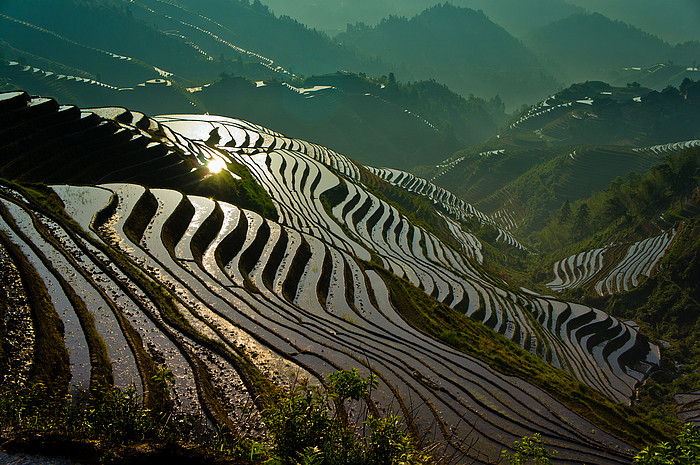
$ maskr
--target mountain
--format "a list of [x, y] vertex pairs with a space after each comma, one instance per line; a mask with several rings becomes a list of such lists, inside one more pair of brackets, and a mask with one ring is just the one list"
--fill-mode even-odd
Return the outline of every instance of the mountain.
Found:
[[[20, 299], [32, 289], [44, 289], [43, 313], [63, 322], [67, 362], [55, 344], [52, 357], [33, 358], [12, 344], [2, 354], [13, 379], [42, 380], [45, 372], [66, 387], [85, 388], [106, 381], [123, 388], [132, 385], [148, 399], [156, 392], [154, 370], [164, 365], [178, 375], [170, 391], [174, 414], [203, 412], [213, 424], [241, 435], [243, 406], [265, 416], [266, 389], [289, 389], [299, 377], [320, 380], [334, 370], [355, 368], [377, 375], [380, 384], [367, 401], [373, 410], [401, 415], [419, 442], [439, 438], [435, 454], [492, 462], [525, 431], [546, 431], [545, 442], [556, 446], [560, 458], [606, 464], [628, 462], [629, 446], [605, 431], [636, 441], [661, 437], [637, 414], [610, 401], [627, 402], [635, 387], [658, 362], [659, 349], [631, 326], [592, 308], [510, 288], [482, 268], [482, 243], [420, 197], [392, 186], [340, 153], [236, 119], [206, 115], [167, 115], [153, 118], [121, 108], [80, 109], [13, 91], [0, 96], [3, 126], [0, 174], [6, 178], [51, 184], [4, 184], [0, 193], [1, 241], [9, 259], [2, 262], [3, 270], [18, 270], [22, 278], [9, 298]], [[12, 340], [44, 349], [46, 337], [57, 337], [54, 323], [23, 333], [7, 333]], [[12, 314], [13, 324], [32, 324], [27, 313]], [[606, 427], [601, 429], [579, 416], [593, 413]], [[233, 188], [248, 196], [247, 207], [241, 206]], [[351, 420], [365, 409], [347, 408]], [[229, 194], [229, 201], [217, 200], [219, 193]]]
[[[324, 31], [333, 36], [346, 29], [346, 25], [360, 22], [373, 25], [390, 16], [411, 17], [430, 7], [434, 6], [436, 2], [429, 0], [406, 0], [402, 1], [382, 0], [377, 1], [357, 0], [351, 3], [323, 2], [308, 0], [291, 3], [280, 0], [266, 0], [262, 2], [278, 14], [290, 16], [311, 27]], [[561, 0], [541, 0], [525, 2], [510, 2], [506, 0], [456, 0], [451, 2], [453, 5], [483, 11], [494, 22], [504, 27], [511, 33], [518, 36], [532, 29], [584, 10]]]
[[[390, 82], [388, 78], [370, 79], [346, 72], [333, 75], [296, 77], [267, 57], [240, 47], [259, 47], [274, 56], [311, 69], [335, 70], [344, 65], [332, 59], [355, 56], [293, 21], [277, 19], [260, 4], [249, 5], [238, 2], [200, 2], [179, 6], [163, 3], [84, 3], [56, 0], [36, 9], [30, 2], [3, 9], [9, 14], [0, 17], [5, 27], [0, 49], [7, 60], [0, 65], [0, 72], [8, 88], [25, 89], [34, 94], [51, 96], [65, 102], [84, 107], [120, 105], [139, 108], [152, 114], [196, 111], [228, 114], [234, 111], [243, 118], [277, 128], [284, 133], [318, 141], [352, 156], [360, 161], [379, 160], [384, 166], [413, 166], [440, 161], [462, 147], [483, 142], [507, 118], [498, 98], [491, 104], [477, 98], [466, 99], [433, 82], [406, 84]], [[259, 36], [238, 23], [275, 30], [279, 37], [268, 34], [264, 42], [248, 36]], [[96, 40], [90, 40], [98, 27], [104, 30], [120, 29], [133, 40], [122, 41], [116, 34], [100, 34]], [[297, 46], [328, 62], [303, 62]], [[227, 27], [197, 12], [212, 13], [219, 7], [224, 14], [216, 15]], [[350, 89], [345, 84], [352, 75], [359, 84]]]
[[[672, 44], [700, 40], [696, 26], [700, 13], [700, 8], [694, 0], [619, 0], [612, 2], [604, 0], [531, 0], [527, 2], [512, 2], [508, 0], [452, 0], [452, 5], [483, 11], [493, 21], [519, 38], [547, 24], [578, 13], [599, 13], [614, 20], [618, 20], [649, 32]], [[290, 16], [309, 26], [326, 32], [332, 36], [345, 30], [347, 24], [364, 23], [373, 25], [390, 16], [411, 17], [434, 5], [436, 1], [426, 0], [379, 0], [375, 1], [361, 0], [340, 3], [331, 1], [299, 0], [292, 2], [281, 0], [263, 0], [265, 4], [278, 14]]]
[[657, 150], [643, 150], [650, 147], [671, 145], [700, 139], [700, 134], [696, 122], [699, 115], [698, 82], [686, 79], [679, 89], [670, 88], [661, 93], [635, 86], [618, 88], [596, 81], [576, 84], [554, 95], [516, 118], [494, 138], [481, 146], [462, 151], [440, 164], [415, 170], [421, 176], [484, 212], [493, 221], [511, 232], [515, 239], [526, 247], [554, 246], [551, 241], [526, 240], [532, 231], [540, 228], [565, 201], [574, 202], [605, 188], [619, 176], [624, 177], [631, 172], [644, 173], [663, 160], [665, 152]]
[[609, 68], [645, 66], [664, 61], [671, 47], [660, 39], [622, 22], [611, 20], [595, 12], [594, 14], [577, 14], [550, 24], [532, 32], [524, 40], [529, 47], [548, 59], [549, 63], [561, 70], [567, 81], [573, 80], [604, 79], [603, 73]]
[[[253, 62], [283, 78], [294, 71], [305, 74], [334, 72], [339, 69], [356, 69], [374, 74], [385, 74], [387, 66], [380, 61], [365, 59], [334, 43], [325, 36], [309, 29], [289, 18], [277, 18], [258, 2], [251, 4], [234, 0], [213, 0], [176, 4], [146, 0], [130, 2], [113, 2], [61, 0], [43, 2], [32, 1], [2, 5], [0, 20], [3, 24], [2, 39], [24, 54], [49, 57], [54, 61], [88, 71], [114, 84], [125, 86], [144, 79], [144, 71], [152, 77], [161, 77], [165, 74], [186, 79], [210, 79], [242, 62]], [[127, 83], [122, 80], [126, 67], [120, 64], [120, 73], [113, 73], [114, 61], [109, 58], [120, 58], [143, 70], [129, 75]]]
[[434, 78], [463, 95], [500, 96], [509, 108], [544, 97], [560, 86], [528, 49], [506, 31], [489, 20], [484, 13], [447, 4], [437, 5], [410, 19], [392, 16], [373, 27], [361, 24], [349, 26], [346, 32], [337, 36], [338, 41], [402, 66], [409, 75], [396, 74], [401, 80]]
[[696, 25], [700, 15], [700, 6], [694, 0], [620, 0], [612, 2], [603, 0], [568, 0], [568, 2], [590, 11], [600, 13], [610, 18], [619, 20], [633, 25], [660, 37], [671, 44], [700, 40]]
[[[206, 39], [202, 32], [209, 36], [209, 41], [218, 46], [218, 53], [228, 57], [235, 57], [242, 51], [253, 57], [263, 58], [273, 68], [280, 65], [289, 72], [307, 75], [334, 72], [344, 70], [380, 75], [386, 72], [388, 66], [382, 58], [369, 59], [330, 40], [327, 36], [310, 29], [289, 17], [277, 17], [264, 5], [257, 0], [252, 2], [236, 0], [185, 0], [174, 4], [148, 0], [143, 0], [135, 4], [144, 6], [136, 14], [145, 21], [156, 21], [160, 28], [174, 28], [182, 33]], [[220, 56], [212, 53], [214, 57]], [[218, 43], [213, 43], [212, 38]]]

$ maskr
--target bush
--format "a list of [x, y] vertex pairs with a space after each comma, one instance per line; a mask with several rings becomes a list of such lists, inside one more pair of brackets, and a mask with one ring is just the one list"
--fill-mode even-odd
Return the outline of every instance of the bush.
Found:
[[550, 457], [558, 452], [550, 451], [546, 449], [539, 433], [535, 433], [532, 437], [525, 437], [520, 441], [514, 441], [515, 454], [512, 455], [506, 451], [502, 451], [501, 456], [509, 465], [523, 465], [531, 463], [538, 465], [551, 465]]
[[647, 465], [696, 465], [700, 463], [700, 431], [690, 423], [685, 425], [675, 440], [671, 442], [664, 442], [644, 448], [634, 459], [634, 464]]
[[[373, 374], [363, 378], [355, 368], [350, 371], [342, 370], [329, 375], [328, 387], [324, 389], [302, 383], [280, 398], [276, 404], [265, 411], [265, 420], [273, 439], [273, 463], [290, 464], [417, 464], [426, 463], [431, 459], [419, 450], [409, 435], [404, 431], [400, 419], [392, 414], [384, 419], [369, 414], [361, 425], [349, 425], [340, 414], [340, 408], [347, 401], [368, 400], [370, 391], [378, 385]], [[369, 433], [364, 435], [366, 429]]]
[[60, 432], [86, 438], [100, 439], [109, 444], [117, 445], [146, 440], [153, 441], [162, 441], [180, 437], [190, 419], [171, 415], [167, 412], [157, 412], [143, 406], [142, 400], [133, 387], [124, 390], [111, 386], [105, 386], [87, 391], [81, 391], [72, 396], [67, 395], [64, 391], [43, 383], [32, 383], [18, 388], [8, 388], [0, 393], [0, 425], [18, 432], [31, 431]]
[[[109, 448], [144, 442], [155, 443], [181, 442], [189, 438], [215, 451], [236, 456], [252, 463], [303, 465], [368, 464], [424, 464], [431, 459], [416, 446], [398, 416], [391, 415], [383, 418], [368, 414], [359, 424], [348, 424], [343, 405], [347, 402], [369, 401], [371, 390], [379, 386], [374, 375], [363, 377], [356, 369], [339, 371], [329, 375], [327, 388], [320, 388], [302, 382], [288, 393], [280, 394], [275, 403], [262, 412], [272, 440], [269, 447], [231, 434], [226, 428], [220, 427], [218, 433], [202, 435], [196, 432], [196, 417], [175, 415], [169, 411], [157, 411], [144, 407], [142, 400], [134, 388], [120, 389], [109, 385], [69, 395], [63, 390], [39, 382], [0, 391], [0, 426], [16, 433], [57, 432], [79, 438], [97, 439]], [[157, 386], [167, 394], [173, 373], [163, 367], [153, 377]]]

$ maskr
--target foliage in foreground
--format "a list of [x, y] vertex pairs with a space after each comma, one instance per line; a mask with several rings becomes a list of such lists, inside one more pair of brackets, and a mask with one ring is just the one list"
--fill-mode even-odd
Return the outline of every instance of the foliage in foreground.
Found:
[[144, 407], [142, 400], [133, 387], [123, 390], [111, 386], [79, 392], [72, 396], [48, 384], [38, 382], [19, 387], [12, 387], [0, 393], [0, 426], [16, 431], [53, 432], [57, 431], [80, 438], [99, 439], [110, 445], [120, 445], [141, 441], [152, 441], [157, 442], [168, 441], [187, 436], [187, 432], [193, 429], [193, 417], [175, 416], [167, 412], [158, 412]]
[[[77, 438], [101, 440], [107, 448], [145, 442], [162, 443], [191, 441], [215, 451], [243, 459], [247, 462], [284, 465], [339, 464], [426, 464], [432, 459], [419, 449], [397, 416], [391, 415], [383, 418], [370, 412], [370, 391], [378, 386], [374, 376], [362, 377], [355, 368], [351, 371], [343, 370], [330, 374], [325, 389], [302, 382], [289, 392], [280, 394], [277, 401], [263, 412], [271, 438], [270, 445], [265, 445], [242, 438], [222, 429], [215, 433], [204, 431], [200, 418], [147, 409], [133, 387], [123, 390], [110, 386], [69, 395], [65, 391], [40, 382], [7, 388], [0, 392], [0, 427], [19, 433], [58, 432]], [[364, 421], [354, 424], [348, 420], [343, 405], [365, 406]], [[160, 375], [165, 389], [173, 380], [168, 371]]]
[[515, 441], [514, 446], [516, 452], [512, 455], [506, 451], [502, 451], [501, 456], [504, 461], [509, 465], [525, 465], [531, 463], [538, 465], [551, 465], [551, 456], [556, 454], [557, 450], [551, 451], [546, 449], [539, 432], [530, 437], [523, 437], [522, 441]]
[[696, 427], [691, 424], [686, 424], [676, 438], [672, 441], [668, 442], [664, 442], [644, 448], [635, 458], [633, 463], [641, 465], [697, 465], [700, 461], [700, 432]]
[[[695, 465], [700, 464], [700, 431], [693, 424], [689, 423], [684, 426], [682, 430], [673, 441], [659, 443], [645, 447], [634, 458], [634, 463], [638, 465]], [[514, 446], [515, 452], [512, 454], [503, 450], [500, 457], [509, 465], [524, 465], [528, 464], [543, 465], [551, 465], [551, 457], [557, 454], [556, 450], [547, 450], [538, 432], [537, 433], [530, 437], [525, 437], [520, 441], [515, 441]]]
[[371, 413], [366, 414], [366, 420], [355, 425], [347, 419], [341, 406], [353, 403], [363, 403], [366, 407], [372, 389], [377, 387], [377, 381], [373, 375], [363, 378], [355, 368], [351, 371], [342, 370], [329, 376], [328, 386], [324, 389], [302, 383], [290, 392], [282, 396], [277, 404], [267, 410], [264, 415], [274, 443], [271, 463], [292, 464], [419, 464], [428, 462], [431, 458], [419, 450], [409, 434], [404, 432], [401, 420], [393, 414], [383, 418]]

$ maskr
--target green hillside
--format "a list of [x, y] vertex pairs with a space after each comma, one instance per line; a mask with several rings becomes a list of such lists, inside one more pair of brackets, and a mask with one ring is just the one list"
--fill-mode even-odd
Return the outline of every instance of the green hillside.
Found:
[[698, 95], [700, 84], [686, 79], [679, 89], [669, 88], [661, 93], [635, 86], [616, 88], [599, 81], [573, 85], [520, 115], [485, 144], [459, 152], [443, 164], [416, 169], [417, 173], [452, 192], [487, 213], [495, 213], [507, 202], [513, 201], [525, 231], [538, 227], [552, 209], [556, 209], [565, 201], [573, 201], [584, 198], [605, 187], [618, 176], [625, 176], [632, 171], [644, 173], [664, 157], [664, 150], [639, 150], [639, 148], [700, 139], [700, 131], [696, 123], [700, 110]]
[[[700, 292], [698, 285], [700, 246], [699, 224], [700, 212], [698, 181], [700, 177], [700, 149], [696, 148], [668, 154], [645, 175], [630, 174], [624, 180], [620, 178], [599, 192], [554, 212], [548, 223], [530, 234], [530, 242], [546, 254], [532, 259], [535, 264], [529, 271], [530, 285], [541, 285], [551, 280], [552, 262], [569, 254], [611, 244], [622, 245], [657, 235], [661, 231], [672, 231], [675, 235], [661, 259], [656, 264], [648, 277], [641, 277], [639, 285], [625, 292], [617, 292], [602, 296], [596, 291], [595, 282], [624, 257], [626, 248], [619, 254], [614, 247], [605, 252], [604, 266], [592, 281], [566, 290], [563, 295], [603, 309], [615, 317], [636, 321], [646, 334], [658, 341], [662, 341], [664, 362], [660, 370], [651, 377], [640, 391], [637, 407], [659, 417], [669, 415], [693, 419], [693, 402], [678, 400], [700, 390], [700, 379], [697, 375], [700, 353], [696, 344], [700, 328]], [[590, 215], [580, 216], [584, 205]]]

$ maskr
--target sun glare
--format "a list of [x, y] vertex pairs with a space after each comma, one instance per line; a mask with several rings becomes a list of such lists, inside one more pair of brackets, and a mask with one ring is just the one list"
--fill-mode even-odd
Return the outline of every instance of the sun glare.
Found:
[[212, 158], [207, 165], [208, 170], [213, 174], [218, 173], [223, 170], [223, 169], [227, 167], [225, 161], [219, 158]]

